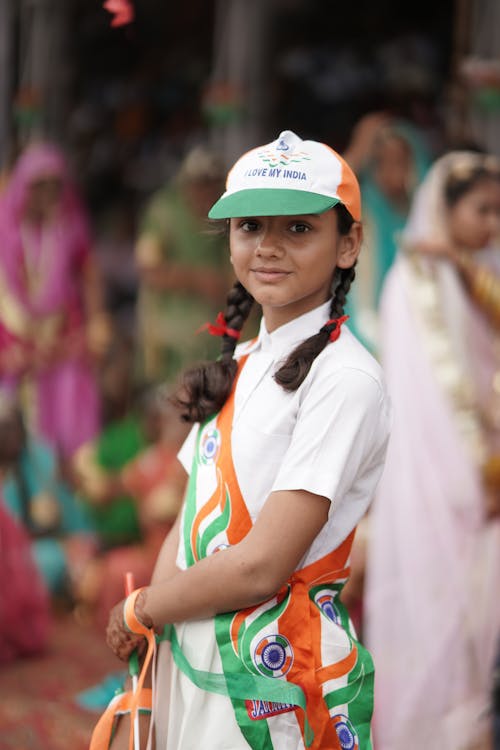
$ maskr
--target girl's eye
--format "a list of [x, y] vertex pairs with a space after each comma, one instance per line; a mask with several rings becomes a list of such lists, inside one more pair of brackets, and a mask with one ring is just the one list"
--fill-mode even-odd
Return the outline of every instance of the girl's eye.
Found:
[[297, 233], [304, 233], [309, 231], [310, 229], [309, 225], [306, 224], [301, 222], [298, 222], [293, 224], [290, 228], [292, 232]]
[[254, 220], [249, 219], [245, 219], [240, 222], [238, 226], [241, 229], [245, 232], [252, 232], [257, 230], [259, 226], [258, 222]]

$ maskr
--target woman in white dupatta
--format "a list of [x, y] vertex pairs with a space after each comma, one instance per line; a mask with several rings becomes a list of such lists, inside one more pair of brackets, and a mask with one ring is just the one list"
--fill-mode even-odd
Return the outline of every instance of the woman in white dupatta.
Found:
[[365, 639], [375, 659], [375, 750], [476, 750], [490, 746], [492, 670], [500, 629], [500, 244], [495, 245], [500, 228], [500, 167], [493, 157], [470, 152], [452, 152], [437, 160], [419, 189], [401, 239], [401, 253], [388, 275], [382, 299], [382, 361], [394, 407], [394, 422], [385, 471], [371, 513], [365, 597]]

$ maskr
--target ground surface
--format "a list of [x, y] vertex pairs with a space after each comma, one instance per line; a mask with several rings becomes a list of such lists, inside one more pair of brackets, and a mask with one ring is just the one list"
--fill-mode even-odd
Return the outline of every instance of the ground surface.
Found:
[[74, 701], [75, 695], [101, 681], [108, 673], [118, 671], [122, 666], [106, 646], [103, 633], [77, 622], [74, 615], [67, 614], [58, 615], [53, 627], [48, 651], [43, 657], [22, 660], [0, 667], [0, 750], [87, 750], [92, 730], [100, 714], [82, 710]]

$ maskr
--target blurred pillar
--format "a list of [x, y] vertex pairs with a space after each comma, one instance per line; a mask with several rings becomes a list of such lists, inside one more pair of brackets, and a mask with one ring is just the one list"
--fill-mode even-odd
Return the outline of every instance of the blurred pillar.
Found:
[[262, 141], [265, 136], [269, 109], [270, 84], [272, 73], [269, 68], [270, 36], [270, 27], [273, 17], [274, 0], [216, 0], [213, 68], [204, 103], [206, 115], [210, 118], [212, 145], [230, 165], [242, 152]]
[[20, 21], [19, 65], [20, 75], [18, 83], [21, 101], [20, 108], [26, 113], [31, 106], [31, 117], [27, 116], [21, 123], [20, 141], [26, 140], [36, 134], [60, 140], [64, 140], [64, 125], [68, 110], [68, 76], [67, 51], [69, 43], [69, 15], [72, 4], [71, 0], [21, 0]]
[[12, 155], [12, 140], [13, 134], [12, 119], [13, 93], [15, 74], [14, 43], [14, 0], [0, 0], [0, 175], [8, 168], [10, 159]]
[[469, 55], [472, 61], [486, 66], [488, 71], [486, 75], [496, 79], [490, 83], [486, 82], [475, 90], [470, 98], [469, 111], [470, 124], [472, 132], [479, 143], [484, 146], [487, 150], [500, 156], [500, 0], [473, 0], [472, 7], [470, 30]]
[[461, 71], [464, 59], [469, 54], [471, 17], [473, 0], [454, 0], [453, 41], [451, 55], [449, 77], [449, 89], [447, 94], [449, 99], [446, 127], [446, 138], [451, 148], [458, 147], [472, 139], [470, 128], [468, 112], [468, 94]]

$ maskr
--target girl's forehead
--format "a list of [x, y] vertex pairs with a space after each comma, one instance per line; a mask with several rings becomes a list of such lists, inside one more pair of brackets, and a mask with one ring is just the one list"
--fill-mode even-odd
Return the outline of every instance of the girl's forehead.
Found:
[[268, 216], [246, 216], [230, 219], [231, 222], [239, 222], [247, 220], [250, 221], [282, 223], [291, 223], [299, 221], [315, 221], [319, 223], [332, 220], [329, 218], [334, 216], [335, 212], [331, 209], [320, 214], [312, 214], [308, 213], [288, 215], [284, 214]]

